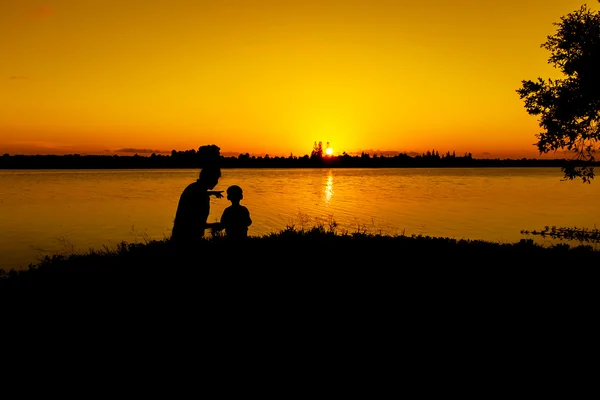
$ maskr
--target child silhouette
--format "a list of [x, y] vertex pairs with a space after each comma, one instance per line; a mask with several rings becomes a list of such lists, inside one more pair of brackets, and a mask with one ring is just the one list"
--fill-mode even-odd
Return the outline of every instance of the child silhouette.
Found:
[[232, 185], [227, 188], [227, 199], [232, 203], [223, 212], [217, 227], [218, 230], [225, 230], [226, 236], [231, 239], [243, 239], [248, 237], [248, 228], [252, 223], [249, 211], [246, 207], [240, 204], [240, 202], [243, 198], [243, 192], [241, 187], [237, 185]]

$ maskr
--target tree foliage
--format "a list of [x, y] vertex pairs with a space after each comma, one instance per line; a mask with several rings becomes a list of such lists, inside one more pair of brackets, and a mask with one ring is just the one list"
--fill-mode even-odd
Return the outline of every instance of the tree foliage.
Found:
[[321, 140], [317, 143], [315, 140], [311, 154], [310, 158], [314, 160], [322, 160], [323, 158], [323, 148]]
[[594, 161], [600, 135], [600, 13], [590, 9], [584, 4], [580, 9], [561, 17], [560, 22], [556, 22], [557, 30], [555, 34], [547, 37], [547, 41], [540, 46], [551, 53], [548, 62], [565, 76], [561, 79], [552, 79], [522, 80], [522, 86], [517, 91], [528, 113], [537, 116], [542, 132], [536, 135], [538, 139], [537, 146], [540, 154], [561, 150], [565, 151], [572, 156], [562, 168], [566, 179], [580, 178], [589, 184], [594, 177], [594, 169], [588, 163]]

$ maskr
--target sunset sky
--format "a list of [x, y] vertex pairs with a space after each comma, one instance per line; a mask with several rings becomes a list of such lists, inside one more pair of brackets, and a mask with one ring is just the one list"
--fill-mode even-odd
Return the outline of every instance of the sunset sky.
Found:
[[493, 1], [469, 0], [308, 0], [298, 1], [276, 0], [219, 1], [187, 0], [1, 0], [0, 5], [0, 154], [100, 154], [197, 149], [200, 145], [217, 144], [225, 154], [308, 155], [315, 141], [329, 142], [336, 154], [371, 150], [421, 153], [428, 150], [470, 152], [477, 157], [540, 157], [534, 144], [539, 130], [536, 118], [527, 114], [516, 92], [523, 79], [556, 77], [558, 72], [547, 63], [549, 53], [539, 46], [555, 31], [561, 16], [586, 4], [595, 11], [600, 8], [596, 0], [515, 0]]

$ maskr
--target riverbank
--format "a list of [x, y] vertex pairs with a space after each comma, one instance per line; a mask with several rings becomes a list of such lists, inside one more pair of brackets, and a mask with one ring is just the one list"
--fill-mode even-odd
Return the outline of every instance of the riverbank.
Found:
[[233, 285], [244, 291], [267, 284], [301, 286], [310, 282], [339, 282], [350, 279], [356, 282], [379, 279], [385, 282], [436, 271], [457, 277], [467, 270], [498, 277], [508, 271], [521, 275], [553, 267], [600, 265], [600, 252], [591, 246], [571, 247], [560, 243], [543, 247], [528, 239], [509, 244], [422, 236], [389, 236], [363, 233], [339, 234], [318, 227], [308, 230], [296, 230], [289, 228], [277, 233], [251, 238], [241, 243], [233, 243], [221, 237], [202, 240], [192, 258], [184, 258], [178, 255], [173, 242], [168, 239], [143, 243], [122, 243], [114, 250], [91, 251], [83, 254], [60, 254], [49, 256], [21, 271], [1, 271], [0, 290], [6, 293], [31, 294], [52, 293], [86, 295], [93, 293], [141, 292], [214, 291], [211, 282], [216, 285]]

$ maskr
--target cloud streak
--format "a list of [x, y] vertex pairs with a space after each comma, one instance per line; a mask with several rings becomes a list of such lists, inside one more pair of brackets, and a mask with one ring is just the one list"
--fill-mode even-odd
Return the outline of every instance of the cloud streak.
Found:
[[30, 17], [35, 20], [46, 20], [52, 17], [56, 14], [54, 10], [46, 6], [39, 6], [35, 8], [29, 13]]
[[128, 153], [135, 154], [133, 153], [144, 154], [153, 154], [151, 153], [160, 154], [169, 154], [172, 152], [170, 151], [158, 150], [154, 149], [142, 148], [124, 148], [120, 149], [114, 150], [115, 153]]

